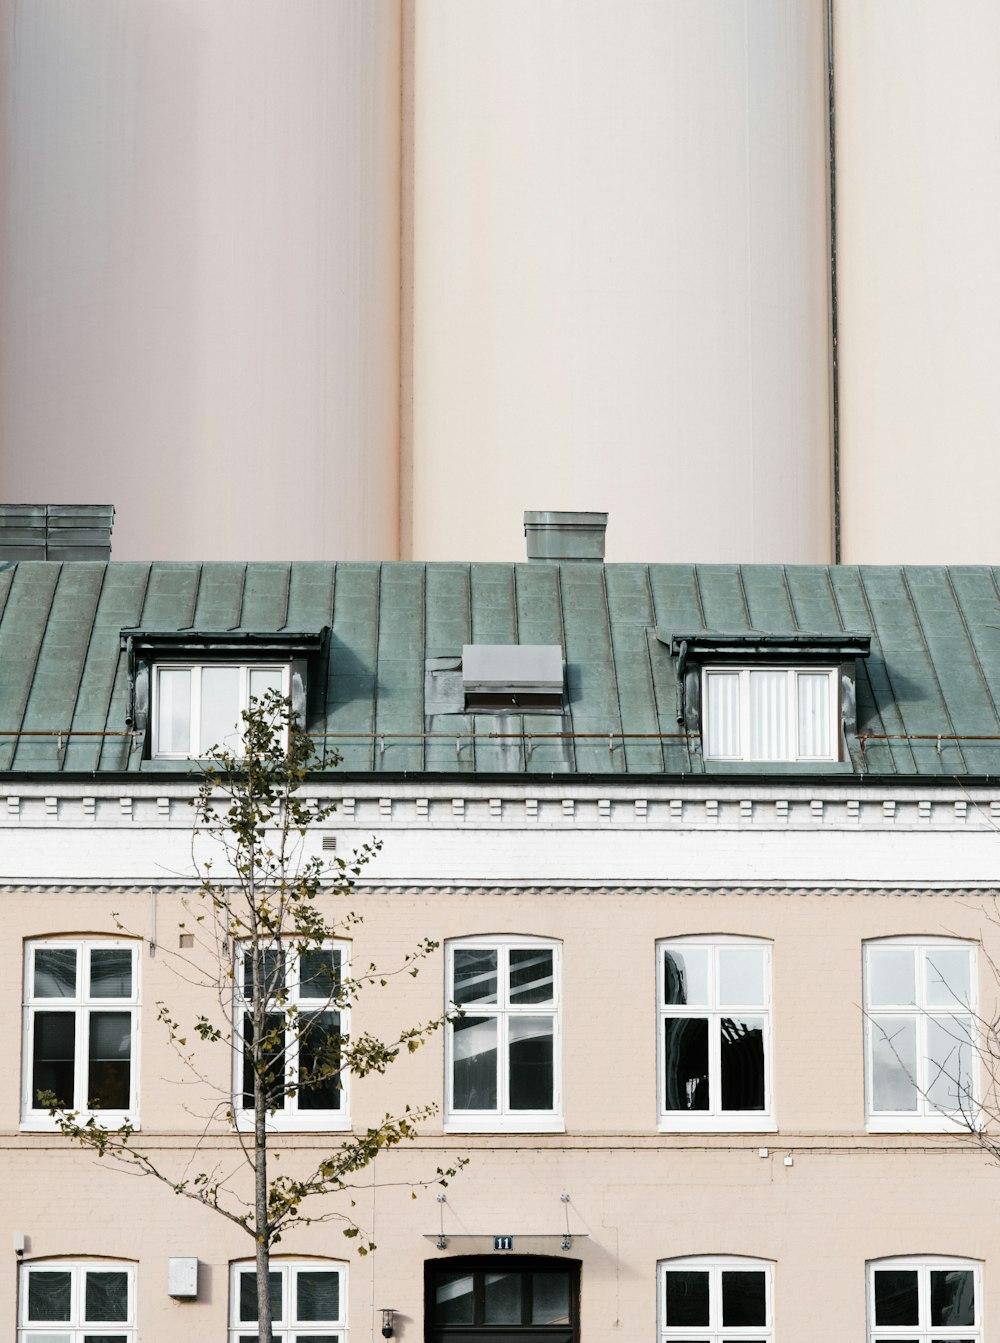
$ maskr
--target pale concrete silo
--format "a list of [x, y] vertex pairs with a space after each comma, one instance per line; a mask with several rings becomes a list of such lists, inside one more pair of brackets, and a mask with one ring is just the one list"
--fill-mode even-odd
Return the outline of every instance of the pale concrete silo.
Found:
[[608, 559], [825, 561], [832, 558], [828, 281], [826, 9], [822, 0], [418, 0], [414, 25], [412, 346], [404, 346], [404, 372], [411, 365], [412, 413], [404, 399], [404, 469], [412, 481], [412, 515], [402, 519], [418, 558], [511, 558], [520, 553], [523, 509], [609, 509]]
[[0, 498], [12, 502], [114, 502], [116, 556], [232, 558], [396, 556], [398, 507], [400, 0], [55, 0], [25, 4], [2, 0], [0, 21]]
[[1000, 205], [1000, 7], [995, 0], [881, 0], [836, 0], [834, 41], [838, 180], [837, 200], [841, 495], [843, 558], [858, 563], [997, 563], [1000, 484], [1000, 259], [996, 236]]

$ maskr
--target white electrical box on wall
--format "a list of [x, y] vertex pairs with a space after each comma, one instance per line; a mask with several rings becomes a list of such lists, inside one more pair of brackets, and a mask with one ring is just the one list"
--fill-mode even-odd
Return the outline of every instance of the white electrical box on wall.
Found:
[[168, 1261], [168, 1295], [174, 1298], [196, 1298], [198, 1293], [198, 1259], [194, 1257], [170, 1257]]

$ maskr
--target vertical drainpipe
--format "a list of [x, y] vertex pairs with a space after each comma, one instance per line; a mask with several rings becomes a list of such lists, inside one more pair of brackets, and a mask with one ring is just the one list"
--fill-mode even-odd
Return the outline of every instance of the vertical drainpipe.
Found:
[[833, 550], [834, 563], [838, 565], [842, 562], [839, 420], [838, 302], [837, 271], [836, 149], [835, 122], [834, 42], [834, 0], [826, 0], [827, 88], [828, 110], [828, 171], [830, 302], [832, 436]]

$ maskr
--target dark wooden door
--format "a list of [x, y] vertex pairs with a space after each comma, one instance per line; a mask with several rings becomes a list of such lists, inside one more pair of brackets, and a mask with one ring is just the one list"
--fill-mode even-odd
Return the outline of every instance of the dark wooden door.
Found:
[[561, 1258], [496, 1254], [427, 1261], [425, 1279], [425, 1343], [579, 1343], [579, 1263]]

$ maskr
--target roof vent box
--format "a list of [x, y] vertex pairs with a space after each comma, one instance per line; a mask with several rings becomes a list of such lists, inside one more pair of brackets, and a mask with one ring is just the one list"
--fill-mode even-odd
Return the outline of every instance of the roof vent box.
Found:
[[532, 560], [552, 560], [603, 561], [605, 553], [605, 540], [608, 517], [607, 512], [575, 512], [525, 511], [524, 516], [524, 527], [527, 544], [527, 559]]
[[111, 553], [111, 536], [115, 509], [110, 505], [1, 505], [0, 510], [0, 561], [30, 559], [60, 561], [71, 560], [108, 561]]
[[495, 710], [561, 708], [564, 678], [563, 650], [561, 645], [495, 645], [476, 644], [462, 646], [462, 678], [466, 709]]

